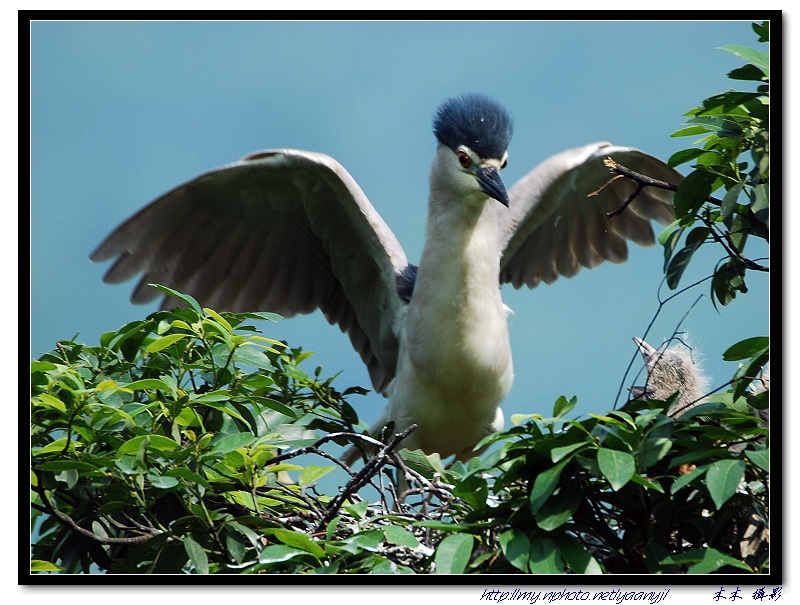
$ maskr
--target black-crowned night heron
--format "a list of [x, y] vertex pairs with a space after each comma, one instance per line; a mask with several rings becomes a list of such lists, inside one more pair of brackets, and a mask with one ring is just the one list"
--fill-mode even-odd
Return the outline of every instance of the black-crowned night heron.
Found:
[[678, 396], [667, 411], [668, 415], [678, 417], [690, 409], [700, 404], [708, 393], [709, 379], [704, 373], [699, 361], [687, 347], [675, 346], [669, 348], [665, 345], [657, 349], [653, 347], [641, 338], [634, 337], [634, 341], [644, 359], [647, 378], [645, 386], [635, 386], [630, 388], [631, 395], [635, 398], [644, 398], [665, 401], [677, 392]]
[[139, 304], [160, 296], [148, 283], [160, 283], [197, 297], [205, 306], [232, 311], [268, 310], [287, 316], [321, 309], [328, 321], [346, 331], [368, 369], [375, 389], [388, 397], [388, 404], [374, 430], [392, 420], [397, 432], [415, 423], [419, 426], [402, 445], [465, 460], [482, 437], [503, 427], [503, 415], [498, 406], [512, 387], [513, 369], [507, 322], [499, 285], [534, 286], [610, 261], [618, 263], [627, 259], [626, 239], [645, 246], [654, 242], [651, 218], [667, 225], [674, 217], [671, 193], [648, 188], [619, 216], [609, 219], [603, 214], [619, 207], [635, 187], [621, 179], [589, 198], [610, 179], [602, 159], [608, 156], [638, 172], [675, 183], [682, 177], [662, 162], [634, 149], [599, 142], [551, 156], [507, 192], [499, 174], [506, 164], [513, 122], [503, 107], [482, 95], [466, 95], [443, 102], [433, 120], [438, 145], [431, 171], [426, 241], [418, 269], [410, 264], [399, 242], [346, 170], [332, 158], [318, 153], [286, 149], [260, 152], [200, 176], [163, 195], [118, 227], [90, 257], [96, 261], [118, 257], [103, 279], [111, 284], [144, 273], [131, 298]]

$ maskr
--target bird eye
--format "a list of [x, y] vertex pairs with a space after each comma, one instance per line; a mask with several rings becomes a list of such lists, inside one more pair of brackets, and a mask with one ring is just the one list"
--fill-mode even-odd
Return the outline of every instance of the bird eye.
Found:
[[503, 162], [501, 166], [501, 170], [505, 169], [508, 163], [508, 159], [506, 158]]
[[462, 151], [458, 151], [457, 154], [458, 160], [460, 164], [463, 168], [469, 168], [472, 164], [472, 160], [466, 152]]

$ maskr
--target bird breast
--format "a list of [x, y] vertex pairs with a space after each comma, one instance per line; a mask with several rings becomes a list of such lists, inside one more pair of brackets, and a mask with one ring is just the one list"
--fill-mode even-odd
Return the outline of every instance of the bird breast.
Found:
[[414, 375], [402, 378], [415, 381], [428, 397], [436, 400], [447, 409], [489, 409], [493, 412], [510, 389], [513, 371], [507, 321], [507, 310], [501, 299], [499, 285], [499, 258], [495, 218], [489, 213], [494, 209], [488, 207], [482, 218], [467, 228], [451, 223], [450, 228], [438, 229], [429, 225], [428, 239], [423, 253], [413, 296], [406, 313], [401, 331], [400, 359], [406, 362], [398, 367], [398, 374], [405, 372]]

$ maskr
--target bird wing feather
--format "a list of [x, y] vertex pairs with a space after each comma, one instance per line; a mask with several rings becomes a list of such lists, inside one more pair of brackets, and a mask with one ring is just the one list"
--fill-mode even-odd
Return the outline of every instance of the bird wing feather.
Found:
[[[337, 161], [323, 154], [292, 150], [273, 150], [252, 154], [238, 162], [207, 172], [158, 198], [114, 230], [91, 255], [93, 262], [116, 258], [103, 280], [114, 284], [144, 273], [132, 295], [133, 303], [146, 303], [161, 295], [146, 284], [159, 283], [192, 295], [207, 306], [226, 311], [272, 311], [288, 317], [321, 309], [327, 320], [345, 331], [368, 368], [374, 387], [382, 393], [395, 373], [398, 345], [393, 323], [402, 302], [395, 285], [408, 264], [401, 245], [353, 179]], [[161, 306], [173, 303], [165, 298]]]
[[[646, 187], [622, 214], [608, 219], [604, 214], [620, 207], [636, 188], [628, 179], [618, 179], [604, 187], [612, 175], [602, 161], [608, 156], [637, 172], [678, 185], [683, 177], [663, 162], [636, 149], [600, 142], [562, 152], [546, 160], [521, 179], [509, 190], [510, 208], [501, 219], [501, 231], [505, 244], [501, 259], [501, 283], [512, 283], [517, 289], [523, 285], [533, 288], [543, 281], [550, 284], [560, 276], [573, 277], [582, 267], [593, 268], [605, 261], [620, 263], [628, 259], [627, 239], [645, 247], [655, 243], [651, 220], [667, 225], [674, 220], [673, 192], [651, 187]], [[598, 195], [587, 197], [599, 189]]]

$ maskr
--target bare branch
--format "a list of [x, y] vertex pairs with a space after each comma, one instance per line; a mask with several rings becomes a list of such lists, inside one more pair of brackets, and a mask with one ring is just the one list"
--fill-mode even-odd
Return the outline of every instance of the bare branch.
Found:
[[[97, 535], [93, 532], [82, 527], [68, 515], [57, 508], [53, 502], [49, 500], [44, 489], [36, 489], [48, 511], [61, 523], [77, 533], [104, 545], [134, 545], [143, 543], [164, 532], [156, 529], [149, 530], [140, 535], [124, 538], [106, 537]], [[119, 527], [118, 523], [112, 521], [112, 525]]]
[[609, 184], [615, 180], [622, 177], [627, 178], [637, 183], [637, 188], [620, 207], [610, 212], [606, 213], [606, 217], [609, 218], [620, 215], [636, 198], [644, 188], [650, 186], [672, 191], [677, 191], [677, 186], [670, 183], [641, 174], [630, 169], [614, 161], [611, 157], [604, 158], [604, 164], [613, 172], [618, 174], [592, 195], [597, 194]]
[[362, 469], [356, 474], [333, 500], [329, 506], [324, 516], [317, 527], [317, 531], [322, 531], [337, 514], [344, 503], [349, 497], [367, 484], [372, 476], [380, 470], [390, 459], [390, 455], [399, 445], [401, 441], [417, 428], [417, 424], [413, 424], [405, 430], [396, 434], [389, 444], [381, 444], [381, 448], [374, 457], [367, 461]]
[[[677, 186], [671, 183], [650, 177], [634, 171], [618, 163], [609, 156], [603, 160], [608, 169], [617, 175], [613, 177], [599, 189], [591, 195], [596, 195], [612, 182], [621, 177], [627, 178], [637, 184], [636, 189], [620, 207], [606, 214], [607, 219], [620, 215], [636, 198], [645, 187], [654, 187], [671, 191], [677, 191]], [[713, 237], [726, 251], [728, 255], [743, 262], [749, 269], [768, 272], [769, 268], [761, 265], [745, 257], [733, 242], [728, 234], [719, 234], [710, 220], [705, 216], [698, 216], [709, 229]], [[722, 201], [710, 195], [706, 200], [721, 206]]]

